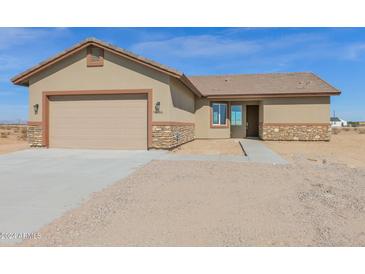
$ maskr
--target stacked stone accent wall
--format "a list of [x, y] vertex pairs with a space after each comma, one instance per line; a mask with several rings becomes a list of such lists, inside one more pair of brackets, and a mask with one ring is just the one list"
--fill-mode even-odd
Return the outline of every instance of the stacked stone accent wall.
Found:
[[190, 141], [194, 139], [194, 124], [190, 125], [152, 125], [152, 147], [162, 149], [170, 149]]
[[40, 126], [29, 125], [28, 128], [28, 143], [29, 143], [31, 147], [42, 147], [42, 127]]
[[260, 138], [264, 140], [292, 141], [329, 141], [331, 134], [331, 128], [329, 124], [296, 124], [260, 124], [259, 131]]

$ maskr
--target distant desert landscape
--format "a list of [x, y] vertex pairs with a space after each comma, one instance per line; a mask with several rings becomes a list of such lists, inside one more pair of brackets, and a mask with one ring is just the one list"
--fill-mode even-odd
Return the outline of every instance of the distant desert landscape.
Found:
[[28, 148], [29, 147], [27, 141], [27, 126], [25, 125], [0, 125], [0, 154], [3, 154], [12, 152]]

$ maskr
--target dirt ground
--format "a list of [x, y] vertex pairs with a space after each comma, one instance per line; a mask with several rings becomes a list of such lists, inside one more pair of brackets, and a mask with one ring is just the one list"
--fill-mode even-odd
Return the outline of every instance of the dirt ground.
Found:
[[0, 154], [3, 154], [12, 152], [25, 149], [28, 148], [28, 144], [26, 140], [26, 126], [24, 125], [0, 125]]
[[304, 158], [288, 165], [276, 165], [245, 163], [221, 162], [173, 161], [154, 161], [137, 171], [129, 177], [98, 193], [80, 207], [72, 211], [40, 230], [41, 239], [20, 243], [25, 246], [365, 246], [365, 169], [360, 168], [354, 169], [345, 165], [310, 161]]
[[191, 142], [185, 144], [173, 150], [173, 153], [182, 154], [194, 154], [217, 155], [242, 155], [243, 153], [239, 143], [239, 139], [218, 139], [216, 140], [195, 140]]
[[288, 160], [295, 161], [296, 158], [303, 157], [316, 161], [325, 161], [341, 163], [349, 165], [351, 167], [365, 167], [365, 134], [359, 134], [358, 131], [351, 130], [346, 132], [342, 130], [337, 134], [332, 134], [331, 141], [329, 142], [306, 142], [284, 141], [280, 142], [276, 141], [265, 141], [265, 145], [269, 147], [280, 154]]

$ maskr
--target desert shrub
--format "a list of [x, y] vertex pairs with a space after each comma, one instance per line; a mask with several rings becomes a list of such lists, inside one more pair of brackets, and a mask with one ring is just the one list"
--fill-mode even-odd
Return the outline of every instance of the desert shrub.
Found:
[[358, 130], [358, 133], [361, 134], [365, 134], [365, 128], [362, 128]]
[[352, 129], [348, 127], [345, 127], [341, 129], [344, 130], [342, 131], [348, 132]]
[[5, 133], [7, 132], [1, 132], [0, 137], [1, 138], [6, 138], [9, 136]]
[[332, 128], [332, 134], [336, 135], [340, 133], [341, 131], [341, 129], [339, 128]]
[[27, 129], [26, 128], [22, 128], [21, 131], [21, 135], [19, 137], [20, 140], [26, 140], [27, 138]]

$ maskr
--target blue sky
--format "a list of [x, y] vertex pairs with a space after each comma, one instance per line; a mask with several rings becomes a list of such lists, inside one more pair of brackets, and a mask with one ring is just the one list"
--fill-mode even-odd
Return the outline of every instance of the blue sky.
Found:
[[365, 28], [0, 28], [0, 121], [27, 120], [27, 103], [28, 97], [27, 88], [12, 85], [9, 79], [24, 70], [88, 37], [95, 37], [177, 69], [188, 75], [250, 73], [290, 72], [309, 71], [316, 73], [343, 92], [341, 96], [332, 97], [331, 111], [335, 110], [337, 115], [348, 120], [365, 120]]

